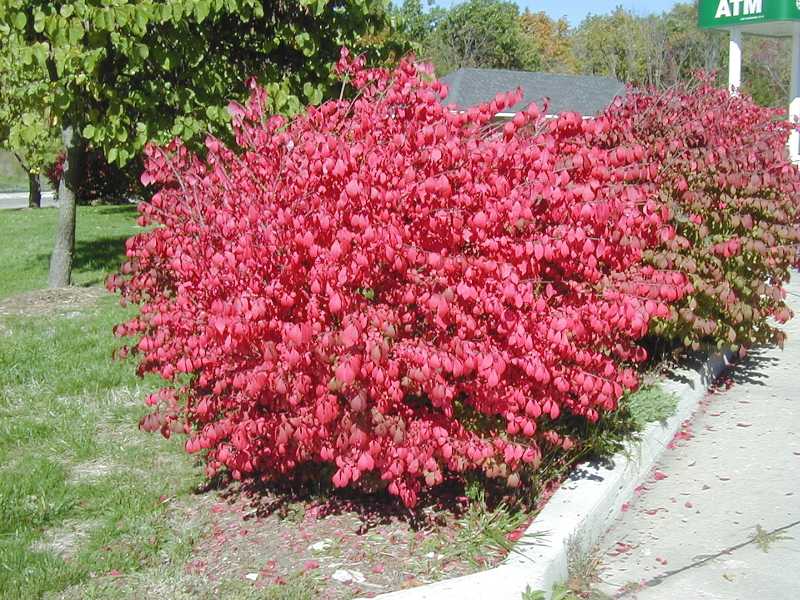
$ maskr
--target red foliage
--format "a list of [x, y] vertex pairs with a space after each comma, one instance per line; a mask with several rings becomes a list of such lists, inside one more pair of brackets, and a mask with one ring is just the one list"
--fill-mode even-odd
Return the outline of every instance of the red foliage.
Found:
[[[84, 164], [82, 168], [82, 173], [76, 194], [76, 198], [79, 204], [85, 204], [101, 202], [116, 203], [127, 202], [131, 197], [142, 195], [142, 187], [137, 180], [141, 171], [141, 163], [134, 161], [122, 168], [115, 165], [109, 164], [102, 152], [89, 148], [84, 155]], [[54, 163], [45, 169], [45, 175], [54, 189], [58, 190], [63, 171], [66, 154], [63, 150], [57, 157]]]
[[644, 148], [641, 165], [658, 165], [656, 200], [671, 213], [676, 235], [643, 253], [646, 262], [663, 269], [678, 269], [689, 277], [694, 291], [675, 303], [676, 319], [655, 324], [653, 332], [697, 348], [709, 342], [721, 347], [745, 348], [757, 343], [781, 342], [785, 334], [769, 321], [784, 322], [792, 316], [786, 304], [783, 287], [797, 258], [797, 245], [800, 240], [800, 170], [789, 161], [786, 143], [792, 127], [776, 110], [760, 107], [745, 96], [731, 96], [726, 90], [713, 87], [713, 80], [702, 76], [694, 89], [676, 87], [663, 93], [632, 93], [611, 107], [604, 117], [613, 124], [590, 142], [609, 150], [637, 145]]
[[54, 190], [58, 190], [59, 185], [63, 174], [63, 168], [66, 154], [62, 150], [57, 156], [53, 163], [45, 167], [44, 174], [48, 180], [51, 186]]
[[188, 432], [187, 451], [206, 451], [209, 475], [224, 467], [236, 477], [285, 475], [307, 463], [330, 463], [336, 487], [381, 481], [408, 505], [415, 504], [421, 485], [436, 486], [445, 474], [479, 470], [515, 485], [539, 463], [542, 445], [567, 445], [550, 425], [566, 413], [596, 420], [601, 412], [613, 410], [623, 391], [637, 385], [631, 362], [645, 357], [634, 342], [647, 332], [650, 319], [669, 315], [668, 304], [687, 292], [683, 274], [642, 265], [641, 251], [673, 236], [668, 211], [653, 199], [653, 169], [639, 167], [645, 150], [636, 144], [623, 151], [587, 147], [585, 140], [609, 125], [570, 113], [545, 123], [534, 104], [505, 126], [492, 123], [493, 115], [518, 101], [520, 93], [502, 94], [491, 102], [463, 113], [450, 110], [438, 101], [447, 91], [421, 67], [405, 61], [395, 71], [369, 70], [343, 56], [340, 66], [356, 89], [355, 99], [328, 102], [289, 122], [263, 113], [264, 91], [255, 87], [247, 106], [231, 105], [238, 148], [235, 152], [209, 137], [204, 161], [176, 142], [164, 149], [149, 147], [143, 183], [161, 186], [150, 202], [141, 205], [141, 223], [159, 225], [127, 242], [128, 262], [108, 284], [140, 307], [140, 315], [117, 328], [118, 335], [135, 336], [141, 373], [158, 373], [170, 383], [148, 400], [157, 410], [142, 421], [143, 428]]

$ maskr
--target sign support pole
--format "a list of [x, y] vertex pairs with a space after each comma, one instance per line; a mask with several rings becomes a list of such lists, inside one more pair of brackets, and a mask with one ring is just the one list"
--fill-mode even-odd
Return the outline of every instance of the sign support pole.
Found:
[[741, 84], [742, 60], [742, 33], [740, 27], [732, 27], [730, 31], [729, 60], [729, 72], [728, 89], [733, 95], [738, 95]]
[[[750, 35], [792, 38], [791, 88], [788, 100], [789, 104], [788, 119], [795, 127], [800, 127], [800, 0], [697, 0], [698, 25], [701, 30], [724, 30], [730, 32], [728, 88], [732, 96], [739, 94], [742, 82], [743, 31]], [[800, 168], [800, 128], [791, 131], [787, 146], [791, 160]]]
[[[800, 120], [800, 23], [793, 24], [792, 47], [791, 75], [789, 119], [792, 123]], [[794, 131], [790, 134], [789, 145], [790, 158], [794, 162], [800, 161], [800, 132]]]

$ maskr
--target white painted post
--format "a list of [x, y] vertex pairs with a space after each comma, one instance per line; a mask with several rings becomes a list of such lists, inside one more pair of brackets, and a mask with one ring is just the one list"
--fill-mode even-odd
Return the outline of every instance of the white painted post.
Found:
[[728, 89], [734, 94], [738, 94], [741, 83], [742, 59], [742, 33], [740, 27], [733, 27], [730, 31], [729, 60], [729, 74]]
[[[789, 113], [789, 121], [796, 122], [800, 117], [800, 24], [795, 23], [793, 27], [792, 59], [791, 72], [790, 100]], [[800, 161], [800, 133], [797, 131], [793, 131], [790, 136], [789, 143], [789, 151], [791, 160], [796, 163]]]

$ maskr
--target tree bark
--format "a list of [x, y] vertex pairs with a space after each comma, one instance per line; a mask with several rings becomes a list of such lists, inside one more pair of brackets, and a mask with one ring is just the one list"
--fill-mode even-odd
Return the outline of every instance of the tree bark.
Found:
[[31, 173], [28, 174], [29, 180], [29, 208], [41, 208], [41, 187], [38, 175]]
[[82, 174], [83, 164], [83, 144], [71, 126], [66, 126], [62, 131], [62, 141], [66, 150], [66, 154], [62, 176], [59, 185], [58, 195], [59, 199], [59, 215], [53, 252], [51, 256], [48, 281], [48, 286], [52, 288], [67, 287], [70, 283], [75, 244], [76, 202], [76, 191]]

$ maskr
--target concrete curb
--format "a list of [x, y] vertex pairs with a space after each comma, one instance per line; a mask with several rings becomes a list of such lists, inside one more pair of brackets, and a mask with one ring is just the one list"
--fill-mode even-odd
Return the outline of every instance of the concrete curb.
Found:
[[664, 390], [676, 394], [679, 400], [675, 414], [664, 423], [653, 423], [646, 428], [639, 439], [628, 443], [623, 451], [613, 456], [608, 466], [584, 464], [561, 486], [534, 520], [504, 563], [490, 570], [414, 588], [380, 595], [384, 600], [461, 600], [506, 599], [520, 600], [526, 588], [545, 591], [547, 598], [554, 584], [565, 581], [568, 576], [568, 551], [575, 544], [582, 548], [590, 547], [597, 543], [620, 513], [622, 505], [633, 497], [635, 488], [647, 479], [655, 463], [683, 424], [692, 415], [711, 384], [731, 363], [732, 355], [716, 353], [710, 356], [700, 368], [680, 368], [662, 383]]

